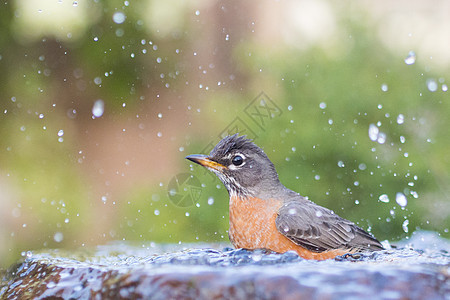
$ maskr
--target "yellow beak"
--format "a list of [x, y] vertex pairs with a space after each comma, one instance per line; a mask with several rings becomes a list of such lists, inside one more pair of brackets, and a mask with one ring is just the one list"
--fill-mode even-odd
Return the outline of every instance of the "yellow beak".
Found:
[[185, 158], [200, 165], [214, 170], [221, 171], [226, 168], [225, 166], [221, 164], [210, 159], [208, 156], [204, 155], [200, 155], [194, 154], [195, 155], [190, 155]]

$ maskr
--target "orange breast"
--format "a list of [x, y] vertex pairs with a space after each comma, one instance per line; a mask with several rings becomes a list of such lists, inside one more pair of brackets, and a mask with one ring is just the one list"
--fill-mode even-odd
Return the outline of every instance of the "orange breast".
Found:
[[250, 198], [230, 197], [230, 223], [229, 234], [231, 243], [237, 248], [254, 249], [268, 249], [279, 253], [283, 253], [292, 250], [297, 252], [302, 258], [320, 260], [332, 258], [338, 255], [342, 255], [349, 252], [341, 249], [336, 249], [319, 253], [312, 252], [296, 244], [283, 235], [276, 229], [275, 220], [277, 216], [277, 212], [283, 203], [278, 200], [263, 200], [256, 198]]

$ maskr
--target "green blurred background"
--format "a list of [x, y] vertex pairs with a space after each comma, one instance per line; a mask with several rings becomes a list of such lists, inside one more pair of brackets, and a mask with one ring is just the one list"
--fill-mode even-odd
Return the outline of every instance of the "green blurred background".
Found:
[[[44, 248], [77, 248], [103, 244], [111, 240], [132, 241], [147, 245], [151, 243], [228, 242], [228, 194], [218, 179], [183, 159], [187, 155], [208, 150], [228, 131], [245, 133], [264, 149], [275, 165], [283, 184], [370, 231], [381, 240], [395, 241], [409, 236], [418, 229], [434, 231], [449, 238], [450, 103], [447, 88], [450, 71], [450, 21], [447, 2], [438, 0], [432, 7], [420, 1], [301, 1], [185, 1], [17, 0], [2, 2], [0, 12], [0, 266], [5, 267], [28, 251]], [[408, 204], [403, 208], [395, 201], [405, 195]]]

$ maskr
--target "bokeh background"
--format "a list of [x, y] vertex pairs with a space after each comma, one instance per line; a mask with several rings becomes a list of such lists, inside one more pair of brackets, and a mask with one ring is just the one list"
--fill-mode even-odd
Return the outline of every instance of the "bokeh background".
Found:
[[1, 2], [0, 14], [0, 267], [6, 267], [28, 251], [45, 248], [77, 249], [106, 243], [111, 240], [128, 241], [148, 246], [159, 243], [228, 242], [228, 194], [218, 179], [184, 159], [185, 155], [207, 151], [226, 133], [239, 131], [253, 138], [266, 152], [276, 166], [284, 184], [375, 234], [381, 240], [395, 241], [410, 236], [415, 230], [429, 230], [449, 238], [450, 104], [448, 87], [450, 76], [450, 2], [443, 0], [430, 3], [422, 1], [336, 1], [316, 0], [188, 1], [17, 0]]

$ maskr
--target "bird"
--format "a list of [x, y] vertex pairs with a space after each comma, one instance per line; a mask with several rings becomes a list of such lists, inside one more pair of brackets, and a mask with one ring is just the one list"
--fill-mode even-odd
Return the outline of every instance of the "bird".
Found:
[[284, 186], [280, 181], [274, 165], [263, 150], [244, 135], [235, 134], [224, 137], [213, 149], [209, 155], [193, 154], [185, 158], [206, 168], [215, 173], [225, 186], [229, 195], [229, 238], [234, 247], [251, 250], [262, 249], [282, 253], [294, 251], [301, 257], [306, 259], [321, 260], [330, 259], [347, 254], [383, 250], [382, 244], [374, 237], [352, 222], [339, 216], [333, 211], [317, 204]]

